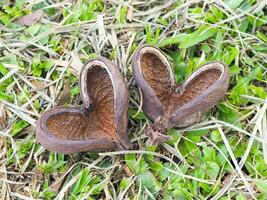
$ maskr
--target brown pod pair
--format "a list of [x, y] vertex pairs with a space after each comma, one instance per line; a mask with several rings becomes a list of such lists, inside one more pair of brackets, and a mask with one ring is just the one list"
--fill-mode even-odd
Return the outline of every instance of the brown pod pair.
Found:
[[189, 126], [200, 121], [206, 112], [225, 96], [229, 83], [229, 78], [228, 67], [224, 64], [220, 62], [211, 62], [204, 65], [194, 72], [181, 84], [176, 84], [170, 63], [165, 55], [157, 48], [149, 45], [145, 45], [138, 48], [135, 52], [132, 59], [132, 66], [134, 77], [138, 86], [140, 87], [143, 97], [143, 103], [142, 107], [147, 116], [154, 121], [154, 124], [150, 126], [152, 131], [164, 134], [167, 129], [174, 127], [184, 127]]
[[80, 91], [83, 102], [83, 108], [56, 107], [47, 111], [38, 119], [36, 128], [38, 141], [47, 149], [51, 151], [63, 153], [73, 153], [89, 151], [121, 150], [130, 148], [130, 144], [128, 140], [127, 129], [128, 120], [127, 116], [128, 102], [128, 92], [126, 84], [121, 75], [118, 68], [114, 63], [107, 59], [102, 57], [100, 57], [89, 61], [85, 64], [80, 74]]
[[[72, 153], [88, 151], [98, 151], [128, 149], [131, 145], [128, 140], [127, 129], [127, 125], [128, 93], [126, 85], [116, 65], [102, 56], [86, 63], [83, 68], [80, 75], [80, 80], [81, 96], [84, 104], [82, 108], [78, 108], [56, 107], [44, 113], [37, 121], [37, 138], [46, 149], [57, 152], [66, 153]], [[158, 48], [148, 45], [138, 47], [132, 59], [132, 66], [134, 77], [138, 85], [141, 89], [143, 97], [143, 110], [154, 123], [147, 132], [154, 142], [160, 142], [168, 138], [164, 135], [166, 130], [173, 127], [185, 127], [193, 124], [203, 119], [204, 114], [220, 100], [223, 98], [227, 90], [229, 82], [229, 75], [227, 66], [220, 62], [211, 62], [201, 67], [185, 80], [183, 84], [176, 84], [172, 71], [171, 65], [165, 55]]]

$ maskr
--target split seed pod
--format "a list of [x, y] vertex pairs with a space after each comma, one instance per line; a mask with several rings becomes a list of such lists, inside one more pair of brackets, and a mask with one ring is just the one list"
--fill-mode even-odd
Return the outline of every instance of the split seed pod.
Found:
[[136, 50], [132, 59], [132, 66], [134, 77], [138, 86], [140, 87], [143, 97], [143, 103], [142, 107], [147, 116], [154, 121], [154, 128], [159, 131], [168, 129], [174, 127], [185, 127], [193, 124], [203, 119], [203, 115], [212, 107], [225, 96], [229, 83], [229, 75], [227, 66], [220, 62], [211, 62], [201, 67], [193, 73], [181, 84], [176, 84], [172, 70], [172, 68], [166, 56], [157, 48], [149, 45], [145, 45], [140, 47]]
[[127, 149], [131, 146], [128, 141], [127, 128], [128, 120], [127, 116], [128, 102], [128, 92], [126, 84], [121, 75], [116, 65], [108, 59], [101, 57], [88, 61], [84, 66], [80, 75], [80, 90], [83, 103], [83, 108], [56, 107], [45, 112], [37, 121], [37, 138], [42, 145], [48, 150], [63, 153], [73, 153], [89, 151], [99, 152], [100, 151]]

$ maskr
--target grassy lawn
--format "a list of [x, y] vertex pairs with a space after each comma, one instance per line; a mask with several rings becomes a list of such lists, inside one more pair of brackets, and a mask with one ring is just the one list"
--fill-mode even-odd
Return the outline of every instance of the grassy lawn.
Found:
[[[253, 199], [267, 199], [267, 7], [264, 0], [227, 0], [223, 1], [175, 0], [168, 1], [152, 0], [103, 1], [97, 0], [90, 1], [84, 0], [18, 0], [0, 1], [0, 196], [4, 199], [157, 199], [234, 199], [238, 200]], [[81, 106], [80, 90], [78, 83], [78, 74], [84, 62], [99, 55], [104, 56], [114, 61], [127, 81], [130, 94], [128, 115], [129, 119], [128, 133], [135, 149], [126, 151], [64, 155], [46, 151], [36, 140], [35, 122], [44, 111], [59, 105]], [[222, 61], [229, 66], [231, 76], [230, 85], [226, 97], [207, 113], [206, 120], [193, 126], [182, 129], [168, 129], [169, 141], [157, 146], [149, 146], [144, 129], [149, 122], [141, 108], [140, 92], [132, 77], [131, 60], [134, 50], [141, 44], [152, 44], [161, 48], [168, 56], [172, 64], [177, 83], [181, 82], [195, 70], [209, 61]]]

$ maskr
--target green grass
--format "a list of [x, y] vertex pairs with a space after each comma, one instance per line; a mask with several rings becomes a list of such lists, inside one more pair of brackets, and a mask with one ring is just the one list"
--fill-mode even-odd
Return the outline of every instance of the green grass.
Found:
[[[232, 199], [240, 200], [247, 199], [267, 199], [267, 128], [266, 124], [267, 88], [267, 9], [264, 1], [247, 0], [201, 1], [107, 1], [103, 2], [98, 0], [88, 1], [56, 1], [48, 0], [32, 1], [0, 1], [0, 154], [0, 196], [4, 199], [78, 199]], [[112, 60], [120, 67], [121, 72], [127, 79], [131, 96], [129, 112], [129, 136], [136, 149], [122, 152], [86, 153], [71, 155], [62, 155], [46, 151], [35, 139], [35, 120], [46, 110], [59, 104], [80, 105], [78, 74], [83, 62], [100, 54]], [[133, 80], [130, 66], [132, 53], [140, 45], [145, 43], [157, 45], [170, 57], [177, 82], [181, 82], [199, 67], [209, 61], [222, 61], [229, 65], [231, 76], [229, 89], [225, 98], [207, 114], [207, 119], [199, 124], [183, 129], [169, 129], [170, 140], [160, 146], [150, 146], [146, 144], [147, 138], [143, 131], [148, 121], [140, 107], [141, 101], [139, 91]], [[45, 12], [41, 19], [29, 27], [17, 24], [16, 19], [41, 9]]]

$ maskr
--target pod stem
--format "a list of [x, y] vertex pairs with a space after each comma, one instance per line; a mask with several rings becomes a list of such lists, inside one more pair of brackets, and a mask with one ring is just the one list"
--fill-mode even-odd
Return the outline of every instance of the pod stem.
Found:
[[148, 137], [149, 139], [149, 143], [153, 145], [159, 144], [164, 142], [168, 140], [169, 138], [170, 137], [166, 135], [167, 129], [163, 124], [160, 117], [158, 117], [154, 122], [153, 124], [148, 124], [148, 125], [145, 129], [145, 133]]

